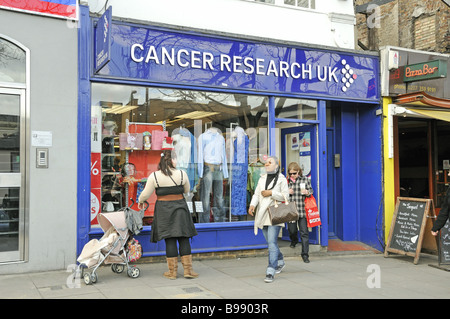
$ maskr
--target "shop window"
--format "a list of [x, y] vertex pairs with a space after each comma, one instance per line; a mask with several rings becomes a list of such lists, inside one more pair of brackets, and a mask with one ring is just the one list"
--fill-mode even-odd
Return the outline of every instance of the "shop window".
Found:
[[275, 98], [275, 114], [276, 118], [296, 119], [301, 120], [317, 120], [317, 101], [313, 100], [298, 99], [290, 98]]
[[[172, 141], [177, 158], [177, 168], [185, 170], [189, 178], [191, 189], [187, 199], [194, 221], [200, 223], [242, 221], [252, 218], [247, 214], [249, 201], [260, 175], [263, 171], [263, 162], [268, 153], [268, 137], [267, 122], [268, 98], [254, 95], [216, 93], [204, 91], [181, 90], [94, 83], [92, 86], [91, 167], [98, 175], [91, 174], [93, 179], [91, 183], [93, 197], [91, 224], [96, 225], [95, 215], [101, 211], [116, 211], [124, 207], [132, 206], [139, 196], [149, 175], [156, 170], [162, 153], [162, 144]], [[149, 207], [145, 213], [144, 223], [151, 225], [156, 194], [152, 194], [149, 200]]]
[[0, 82], [15, 83], [25, 83], [26, 79], [26, 65], [25, 60], [26, 56], [25, 51], [20, 48], [14, 44], [4, 39], [0, 39]]

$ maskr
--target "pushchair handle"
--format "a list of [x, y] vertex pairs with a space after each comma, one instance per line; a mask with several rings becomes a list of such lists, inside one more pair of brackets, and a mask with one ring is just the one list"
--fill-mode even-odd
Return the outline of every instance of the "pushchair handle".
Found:
[[[134, 199], [132, 198], [130, 198], [130, 201], [133, 203], [127, 208], [130, 208], [131, 210], [131, 208], [135, 203]], [[147, 210], [148, 206], [149, 208], [149, 203], [146, 201], [143, 203], [146, 204], [145, 208], [143, 209], [144, 211]]]

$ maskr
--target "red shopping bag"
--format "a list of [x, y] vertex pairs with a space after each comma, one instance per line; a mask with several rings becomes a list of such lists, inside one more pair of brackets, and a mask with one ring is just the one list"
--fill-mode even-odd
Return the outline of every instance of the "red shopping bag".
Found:
[[318, 209], [315, 198], [311, 194], [311, 196], [305, 198], [305, 209], [307, 221], [307, 226], [310, 227], [315, 227], [321, 225], [320, 215]]

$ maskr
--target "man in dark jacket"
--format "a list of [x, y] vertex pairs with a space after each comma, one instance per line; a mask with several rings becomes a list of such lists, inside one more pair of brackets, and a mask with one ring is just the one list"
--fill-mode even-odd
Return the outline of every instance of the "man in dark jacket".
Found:
[[[439, 232], [440, 229], [444, 226], [446, 222], [449, 217], [450, 197], [450, 186], [447, 190], [446, 194], [437, 218], [431, 230], [431, 232], [433, 236], [437, 236]], [[450, 176], [450, 169], [448, 175]]]

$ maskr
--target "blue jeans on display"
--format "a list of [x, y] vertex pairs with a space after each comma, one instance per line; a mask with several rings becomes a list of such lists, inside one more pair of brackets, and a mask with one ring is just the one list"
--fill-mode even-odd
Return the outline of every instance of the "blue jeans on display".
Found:
[[223, 205], [223, 172], [220, 168], [220, 165], [213, 165], [205, 163], [204, 168], [202, 182], [201, 198], [203, 206], [203, 212], [199, 214], [199, 222], [204, 223], [210, 223], [210, 195], [212, 189], [213, 195], [213, 205], [212, 209], [215, 222], [225, 222], [225, 211]]
[[281, 226], [264, 226], [262, 230], [268, 245], [268, 257], [269, 263], [265, 274], [270, 274], [274, 276], [276, 268], [285, 264], [283, 256], [278, 246], [278, 235], [281, 229]]

